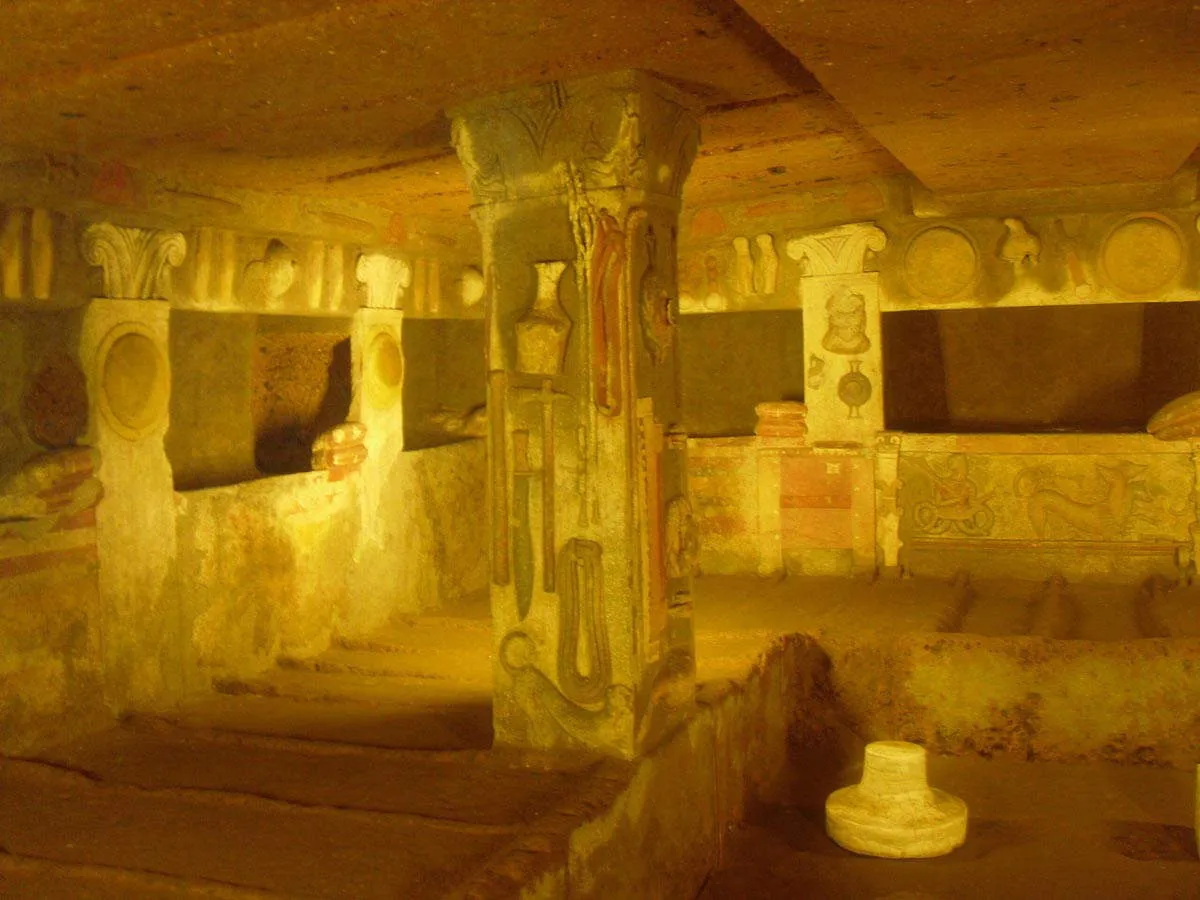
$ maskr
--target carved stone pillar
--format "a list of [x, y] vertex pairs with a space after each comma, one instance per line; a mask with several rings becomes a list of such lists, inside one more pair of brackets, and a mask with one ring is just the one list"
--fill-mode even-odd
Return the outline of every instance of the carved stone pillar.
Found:
[[839, 227], [788, 241], [787, 254], [801, 265], [800, 294], [803, 309], [809, 441], [812, 445], [853, 443], [869, 448], [884, 424], [878, 273], [865, 270], [869, 254], [880, 252], [887, 242], [884, 232], [869, 222]]
[[353, 391], [350, 419], [366, 425], [369, 468], [375, 468], [403, 449], [403, 432], [402, 397], [404, 377], [402, 334], [403, 313], [399, 308], [402, 291], [412, 271], [407, 262], [377, 254], [364, 254], [359, 259], [356, 270], [358, 279], [366, 286], [367, 302], [354, 316], [352, 331], [352, 357]]
[[496, 639], [495, 731], [498, 743], [539, 747], [586, 747], [630, 757], [640, 752], [691, 702], [694, 665], [689, 590], [696, 545], [686, 487], [686, 441], [670, 428], [681, 419], [677, 348], [676, 235], [681, 189], [697, 148], [698, 126], [682, 96], [643, 73], [626, 72], [504, 94], [461, 107], [452, 117], [455, 146], [469, 177], [483, 240], [488, 309], [489, 479], [493, 613]]
[[173, 477], [162, 442], [169, 423], [170, 368], [168, 337], [169, 305], [158, 301], [167, 291], [169, 267], [180, 265], [187, 249], [182, 234], [118, 227], [106, 223], [89, 226], [82, 239], [86, 261], [102, 268], [104, 299], [93, 299], [84, 311], [79, 354], [86, 373], [90, 407], [88, 443], [99, 451], [99, 478], [104, 491], [96, 513], [100, 585], [104, 612], [102, 630], [106, 692], [110, 705], [119, 708], [150, 702], [179, 676], [170, 664], [180, 639], [163, 590], [175, 555], [175, 535]]
[[901, 510], [899, 504], [900, 479], [898, 473], [898, 465], [901, 446], [901, 434], [897, 432], [882, 432], [878, 435], [875, 447], [875, 464], [876, 562], [881, 574], [900, 575], [900, 552], [901, 548], [900, 527]]

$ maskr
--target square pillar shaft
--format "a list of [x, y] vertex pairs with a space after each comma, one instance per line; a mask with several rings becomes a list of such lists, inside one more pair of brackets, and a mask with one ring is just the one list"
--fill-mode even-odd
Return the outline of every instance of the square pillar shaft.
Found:
[[175, 505], [172, 470], [163, 445], [169, 423], [170, 371], [168, 332], [170, 307], [164, 301], [169, 269], [182, 262], [186, 249], [182, 234], [120, 227], [104, 223], [90, 226], [84, 234], [83, 251], [89, 262], [102, 268], [104, 298], [91, 300], [84, 312], [79, 353], [86, 374], [90, 404], [88, 442], [99, 454], [98, 476], [104, 492], [95, 512], [100, 584], [104, 612], [101, 633], [106, 676], [105, 689], [110, 706], [120, 709], [152, 702], [166, 690], [179, 687], [177, 624], [169, 609], [168, 580], [175, 557]]
[[643, 73], [626, 72], [568, 83], [556, 83], [479, 100], [453, 113], [455, 146], [469, 176], [483, 241], [488, 310], [489, 468], [492, 604], [496, 642], [495, 732], [498, 743], [532, 747], [596, 749], [627, 757], [643, 752], [689, 705], [695, 688], [689, 583], [696, 545], [686, 487], [686, 441], [674, 426], [681, 420], [677, 339], [676, 238], [681, 188], [697, 148], [698, 126], [685, 99]]

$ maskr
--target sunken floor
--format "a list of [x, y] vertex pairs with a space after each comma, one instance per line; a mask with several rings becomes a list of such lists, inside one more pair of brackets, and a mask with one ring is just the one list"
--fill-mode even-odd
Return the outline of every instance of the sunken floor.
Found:
[[[313, 660], [288, 660], [258, 678], [221, 681], [214, 693], [177, 709], [133, 714], [114, 729], [36, 756], [0, 761], [0, 896], [9, 897], [491, 897], [510, 896], [557, 858], [574, 830], [600, 812], [630, 781], [632, 766], [618, 761], [490, 750], [490, 622], [479, 606], [451, 615], [403, 620], [369, 639], [342, 642]], [[1200, 897], [1200, 866], [1191, 829], [1195, 774], [1178, 765], [1119, 765], [1096, 758], [1077, 765], [1014, 752], [1014, 745], [953, 756], [930, 755], [931, 782], [966, 798], [972, 814], [966, 846], [941, 860], [897, 862], [863, 859], [840, 850], [823, 835], [822, 804], [826, 792], [855, 780], [863, 741], [839, 724], [836, 740], [797, 743], [786, 790], [747, 809], [747, 821], [728, 835], [701, 897], [955, 898], [966, 897]], [[1158, 585], [1118, 589], [1043, 583], [896, 581], [705, 579], [696, 585], [697, 678], [709, 688], [742, 683], [781, 635], [806, 633], [840, 659], [859, 659], [833, 648], [923, 635], [1005, 641], [1052, 626], [1068, 630], [1053, 645], [1161, 647], [1164, 636], [1187, 643], [1200, 633], [1195, 592]], [[810, 710], [795, 710], [799, 735]]]

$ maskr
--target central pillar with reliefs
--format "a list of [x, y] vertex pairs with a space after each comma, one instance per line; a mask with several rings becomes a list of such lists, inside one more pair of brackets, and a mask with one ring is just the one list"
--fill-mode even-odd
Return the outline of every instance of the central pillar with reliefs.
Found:
[[556, 83], [486, 98], [453, 111], [454, 144], [468, 175], [483, 241], [488, 310], [488, 417], [492, 608], [495, 632], [495, 742], [526, 747], [593, 749], [628, 757], [644, 752], [690, 708], [695, 687], [690, 585], [696, 542], [686, 490], [686, 437], [676, 428], [681, 419], [677, 337], [676, 238], [681, 189], [697, 149], [698, 127], [687, 101], [673, 89], [642, 73], [624, 72], [567, 83]]

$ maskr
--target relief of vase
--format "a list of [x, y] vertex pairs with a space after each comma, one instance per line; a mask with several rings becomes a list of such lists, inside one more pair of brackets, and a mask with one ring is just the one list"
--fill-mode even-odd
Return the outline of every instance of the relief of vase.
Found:
[[520, 372], [545, 375], [556, 375], [561, 373], [572, 323], [560, 304], [558, 295], [559, 281], [567, 265], [565, 261], [534, 262], [537, 275], [537, 292], [533, 304], [515, 326], [517, 349], [517, 367]]
[[862, 360], [850, 360], [849, 365], [849, 370], [839, 381], [837, 387], [838, 397], [848, 406], [848, 418], [860, 418], [859, 408], [869, 401], [872, 394], [872, 386], [868, 377], [860, 371]]

